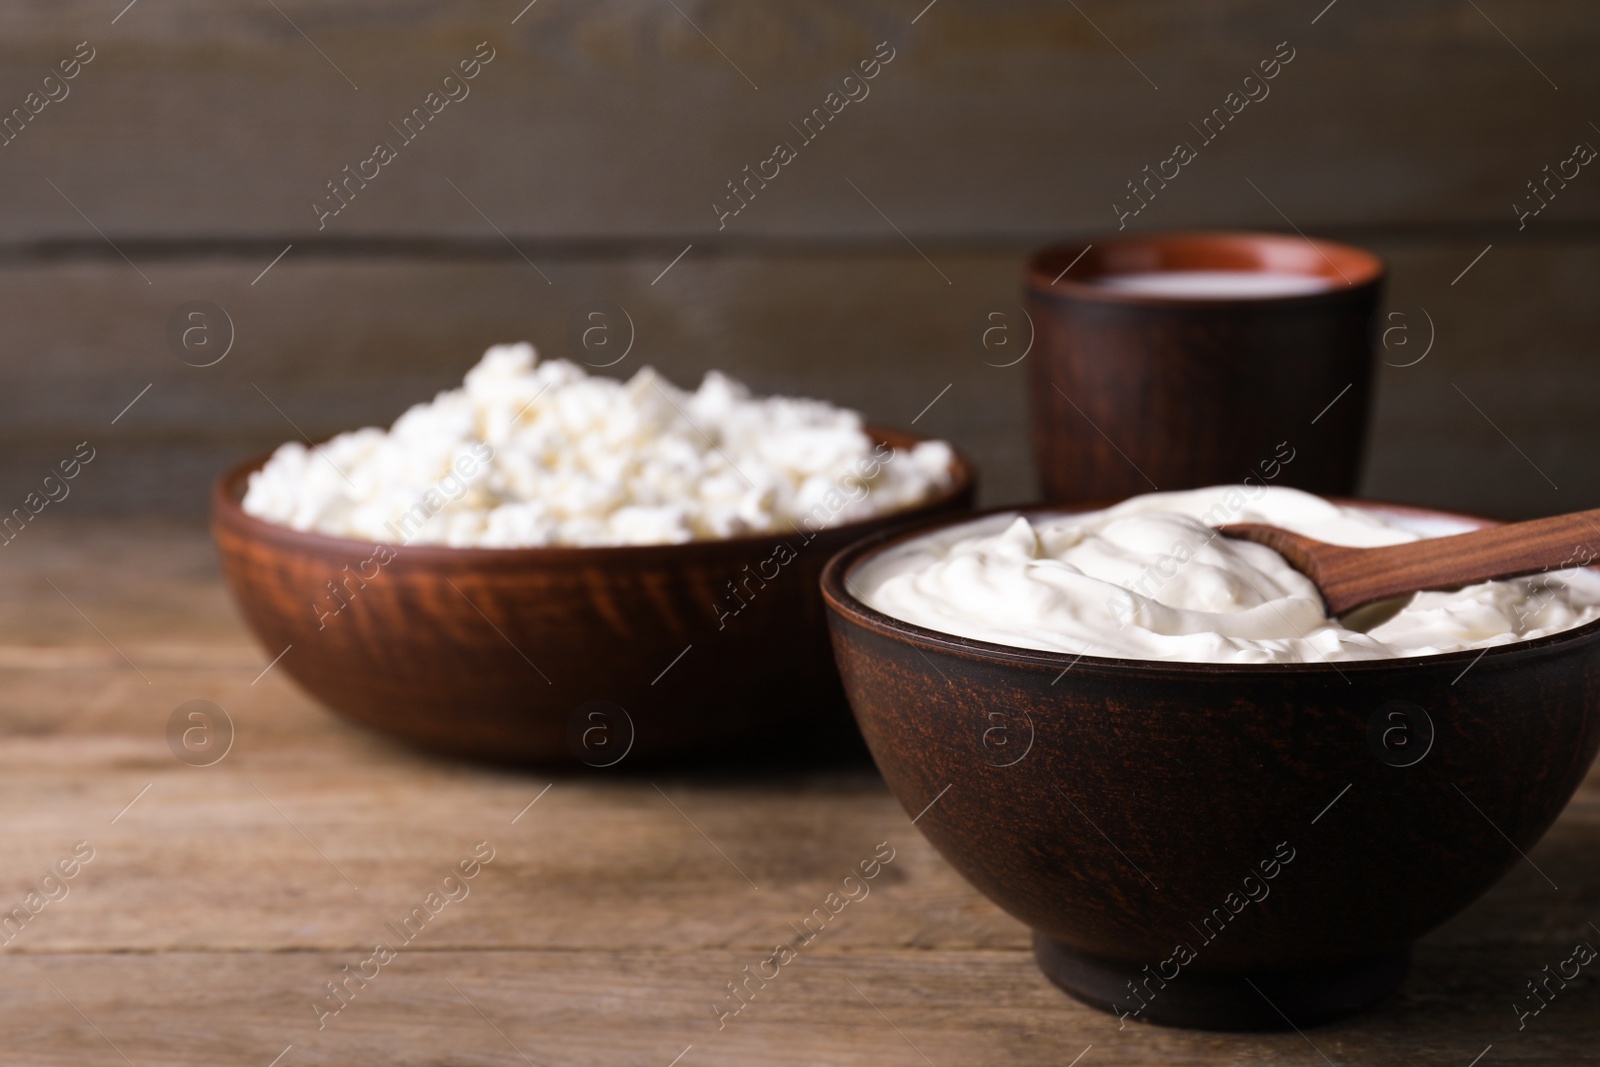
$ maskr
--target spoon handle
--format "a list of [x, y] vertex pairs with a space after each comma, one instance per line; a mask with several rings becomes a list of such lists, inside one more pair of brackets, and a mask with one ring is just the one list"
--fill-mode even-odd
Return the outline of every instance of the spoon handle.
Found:
[[1596, 509], [1481, 529], [1460, 534], [1383, 547], [1362, 549], [1326, 545], [1283, 532], [1287, 539], [1250, 536], [1275, 548], [1318, 585], [1331, 615], [1339, 616], [1359, 605], [1412, 591], [1449, 589], [1484, 581], [1523, 576], [1554, 569], [1588, 566], [1600, 559], [1600, 509]]

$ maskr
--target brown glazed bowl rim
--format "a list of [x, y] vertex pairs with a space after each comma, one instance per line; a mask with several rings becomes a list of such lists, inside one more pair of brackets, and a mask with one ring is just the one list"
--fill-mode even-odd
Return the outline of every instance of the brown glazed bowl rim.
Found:
[[[1223, 307], [1240, 304], [1266, 305], [1322, 299], [1379, 285], [1387, 275], [1386, 263], [1376, 254], [1356, 246], [1332, 240], [1272, 231], [1201, 230], [1116, 234], [1059, 242], [1039, 249], [1030, 255], [1026, 269], [1027, 286], [1037, 294], [1115, 304], [1196, 307]], [[1060, 266], [1072, 263], [1081, 252], [1092, 266], [1104, 258], [1140, 249], [1167, 250], [1183, 254], [1203, 246], [1221, 250], [1274, 249], [1303, 259], [1308, 246], [1324, 269], [1309, 271], [1286, 271], [1325, 278], [1334, 284], [1321, 291], [1273, 296], [1201, 297], [1118, 291], [1062, 275]], [[1122, 273], [1107, 269], [1094, 276]]]
[[[399, 549], [395, 563], [404, 560], [419, 566], [448, 565], [458, 566], [616, 562], [646, 562], [670, 549], [684, 559], [695, 552], [714, 555], [741, 549], [763, 549], [787, 535], [781, 531], [727, 538], [665, 543], [579, 546], [569, 545], [499, 547], [479, 546], [453, 546], [430, 543], [394, 546]], [[384, 542], [299, 530], [244, 512], [241, 505], [249, 475], [260, 469], [273, 453], [265, 451], [233, 465], [216, 478], [212, 488], [212, 522], [224, 522], [258, 540], [281, 548], [320, 553], [363, 553]], [[971, 491], [977, 475], [971, 460], [952, 444], [952, 484], [927, 498], [900, 510], [825, 528], [832, 534], [892, 519], [917, 520]], [[873, 440], [899, 449], [938, 439], [866, 424], [862, 428]]]
[[[1000, 663], [1027, 664], [1066, 669], [1078, 666], [1131, 675], [1187, 673], [1195, 675], [1251, 678], [1364, 674], [1489, 660], [1502, 661], [1540, 655], [1553, 648], [1593, 641], [1600, 633], [1600, 620], [1531, 640], [1429, 655], [1360, 660], [1271, 663], [1222, 663], [1080, 655], [1025, 648], [954, 635], [895, 618], [866, 604], [847, 589], [845, 578], [861, 564], [891, 548], [936, 531], [1009, 512], [1028, 517], [1076, 514], [1108, 507], [1116, 501], [1083, 505], [1039, 504], [990, 508], [943, 520], [916, 524], [903, 524], [868, 536], [834, 554], [820, 576], [823, 598], [829, 610], [854, 623], [888, 637], [941, 652]], [[1477, 527], [1500, 525], [1499, 521], [1454, 511], [1364, 499], [1329, 497], [1330, 502], [1349, 507], [1423, 519], [1457, 521]]]

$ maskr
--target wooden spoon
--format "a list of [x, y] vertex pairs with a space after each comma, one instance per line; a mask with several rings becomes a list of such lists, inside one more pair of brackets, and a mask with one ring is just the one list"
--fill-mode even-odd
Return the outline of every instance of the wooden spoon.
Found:
[[1217, 528], [1225, 536], [1260, 543], [1280, 553], [1289, 564], [1316, 584], [1332, 618], [1378, 600], [1416, 591], [1453, 589], [1478, 582], [1522, 576], [1557, 568], [1580, 567], [1594, 563], [1599, 555], [1591, 545], [1600, 541], [1600, 510], [1590, 510], [1384, 547], [1356, 548], [1332, 545], [1273, 526], [1261, 524], [1230, 524]]

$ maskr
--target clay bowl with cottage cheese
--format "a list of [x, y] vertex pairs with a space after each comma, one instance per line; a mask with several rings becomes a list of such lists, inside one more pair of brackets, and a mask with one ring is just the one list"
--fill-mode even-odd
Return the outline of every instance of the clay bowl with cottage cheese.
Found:
[[[213, 488], [211, 525], [228, 585], [246, 622], [281, 671], [329, 708], [349, 719], [431, 750], [499, 761], [599, 767], [735, 757], [814, 759], [862, 751], [830, 650], [818, 578], [830, 554], [863, 536], [890, 526], [965, 512], [971, 507], [975, 481], [968, 461], [954, 453], [951, 484], [919, 505], [871, 519], [790, 533], [657, 545], [586, 547], [460, 548], [428, 544], [396, 547], [296, 530], [246, 514], [239, 506], [249, 477], [267, 458], [260, 456], [225, 472]], [[923, 438], [868, 427], [874, 438], [897, 449], [911, 448]]]
[[[1473, 902], [1533, 849], [1579, 786], [1600, 745], [1600, 622], [1525, 642], [1416, 658], [1277, 664], [1159, 662], [1041, 652], [952, 636], [889, 617], [857, 598], [849, 578], [877, 553], [952, 523], [944, 520], [910, 532], [869, 537], [832, 559], [822, 577], [836, 655], [856, 717], [879, 769], [921, 832], [982, 893], [1033, 930], [1036, 960], [1049, 979], [1080, 1000], [1136, 1021], [1215, 1029], [1303, 1028], [1375, 1004], [1403, 981], [1412, 942]], [[1358, 504], [1425, 533], [1462, 532], [1487, 521], [1415, 508]], [[1040, 516], [1072, 510], [1055, 507], [1022, 511]]]

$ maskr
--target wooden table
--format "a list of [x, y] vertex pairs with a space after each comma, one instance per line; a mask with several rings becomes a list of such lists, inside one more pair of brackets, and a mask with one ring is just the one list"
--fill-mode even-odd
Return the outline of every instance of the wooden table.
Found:
[[[149, 521], [80, 520], [51, 511], [6, 549], [0, 605], [2, 904], [14, 906], [81, 840], [94, 854], [10, 940], [0, 978], [0, 1063], [92, 1065], [511, 1064], [853, 1064], [868, 1065], [1079, 1064], [1468, 1064], [1541, 1063], [1593, 1063], [1600, 1054], [1600, 992], [1585, 974], [1519, 1033], [1512, 1005], [1542, 966], [1564, 960], [1578, 940], [1600, 941], [1600, 795], [1594, 777], [1531, 857], [1480, 902], [1423, 941], [1403, 991], [1374, 1012], [1302, 1035], [1222, 1036], [1118, 1023], [1057, 993], [1034, 968], [1025, 930], [972, 891], [928, 846], [871, 773], [566, 778], [432, 761], [333, 719], [296, 690], [240, 627], [221, 587], [204, 531]], [[883, 841], [896, 852], [867, 897], [849, 906], [721, 1030], [711, 1006]], [[494, 855], [373, 978], [318, 1030], [325, 983], [361, 968], [377, 942], [400, 943], [395, 927], [485, 840]], [[165, 737], [174, 709], [194, 698], [216, 702], [236, 726], [231, 751], [209, 768], [179, 763]]]

